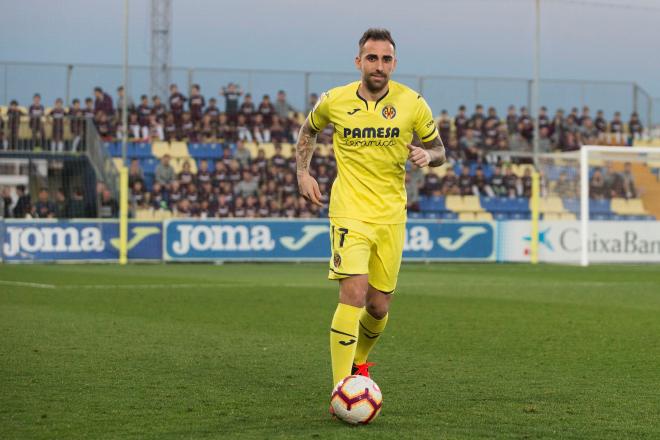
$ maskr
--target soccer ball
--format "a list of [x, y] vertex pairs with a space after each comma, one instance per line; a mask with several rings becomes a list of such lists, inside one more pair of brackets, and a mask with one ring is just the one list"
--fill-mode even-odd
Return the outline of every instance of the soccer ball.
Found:
[[382, 395], [380, 389], [376, 383], [368, 377], [357, 375], [351, 375], [341, 380], [334, 389], [331, 396], [331, 406], [334, 410], [334, 414], [340, 419], [350, 424], [367, 424], [373, 421], [379, 415], [382, 405]]

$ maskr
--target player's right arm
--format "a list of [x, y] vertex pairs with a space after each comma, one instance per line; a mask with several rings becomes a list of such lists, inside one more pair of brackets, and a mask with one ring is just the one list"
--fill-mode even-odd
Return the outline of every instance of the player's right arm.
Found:
[[300, 194], [308, 200], [317, 205], [322, 206], [321, 200], [321, 195], [317, 181], [310, 175], [309, 171], [311, 160], [316, 144], [316, 140], [318, 132], [313, 128], [310, 120], [311, 114], [307, 117], [300, 130], [296, 147], [297, 180]]
[[297, 175], [299, 190], [300, 194], [308, 200], [317, 205], [322, 206], [321, 200], [321, 194], [316, 180], [310, 175], [309, 171], [311, 160], [316, 144], [317, 134], [330, 122], [329, 99], [329, 94], [326, 92], [321, 95], [315, 106], [309, 114], [300, 130], [296, 147]]

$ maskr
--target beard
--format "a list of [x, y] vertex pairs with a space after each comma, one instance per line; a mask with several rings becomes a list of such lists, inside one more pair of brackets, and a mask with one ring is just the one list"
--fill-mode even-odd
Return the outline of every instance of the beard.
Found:
[[364, 81], [365, 85], [369, 91], [369, 92], [373, 93], [377, 93], [382, 91], [386, 87], [388, 83], [388, 76], [383, 73], [382, 78], [376, 78], [372, 77], [372, 73], [364, 77]]

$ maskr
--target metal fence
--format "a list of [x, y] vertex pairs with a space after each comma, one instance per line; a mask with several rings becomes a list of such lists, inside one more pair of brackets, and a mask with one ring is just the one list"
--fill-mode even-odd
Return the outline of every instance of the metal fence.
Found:
[[[83, 99], [92, 95], [93, 87], [100, 86], [116, 98], [116, 89], [122, 82], [122, 65], [0, 62], [0, 103], [6, 105], [14, 98], [22, 105], [29, 104], [35, 91], [40, 93], [46, 105], [51, 105], [58, 96], [68, 103], [74, 98]], [[171, 78], [185, 92], [194, 83], [199, 84], [205, 98], [217, 97], [221, 109], [225, 102], [219, 95], [219, 90], [230, 82], [238, 83], [244, 91], [255, 96], [258, 102], [263, 94], [275, 95], [279, 89], [287, 91], [289, 102], [302, 111], [306, 110], [309, 93], [321, 93], [332, 87], [358, 79], [356, 72], [321, 72], [243, 69], [172, 67]], [[531, 79], [525, 78], [464, 77], [428, 75], [423, 76], [396, 73], [393, 78], [420, 91], [436, 112], [446, 108], [452, 115], [462, 103], [472, 109], [477, 103], [495, 107], [502, 116], [509, 104], [531, 107]], [[568, 109], [588, 105], [593, 110], [603, 110], [609, 119], [615, 111], [620, 111], [626, 120], [632, 111], [638, 112], [642, 121], [648, 126], [660, 122], [660, 98], [653, 99], [639, 84], [628, 82], [543, 79], [540, 85], [540, 102], [553, 112], [558, 108]], [[128, 93], [136, 102], [141, 94], [149, 94], [150, 71], [148, 66], [130, 66]]]

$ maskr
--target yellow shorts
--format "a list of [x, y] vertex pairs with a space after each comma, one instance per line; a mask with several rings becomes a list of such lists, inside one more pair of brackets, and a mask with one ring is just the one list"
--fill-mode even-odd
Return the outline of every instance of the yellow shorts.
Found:
[[330, 237], [332, 254], [330, 260], [328, 279], [333, 280], [338, 280], [354, 275], [368, 274], [369, 284], [382, 292], [391, 293], [395, 290], [402, 257], [405, 237], [405, 223], [397, 224], [380, 224], [368, 223], [349, 218], [330, 218]]

